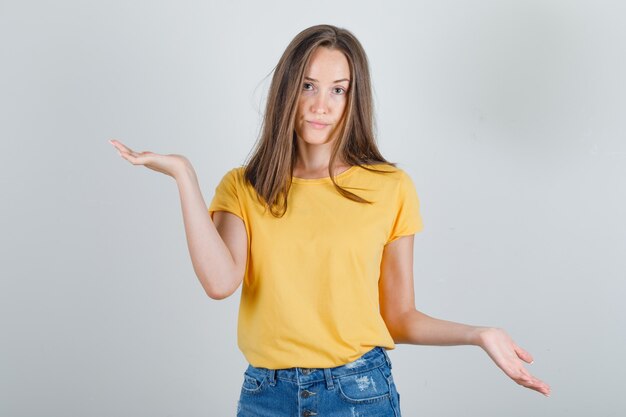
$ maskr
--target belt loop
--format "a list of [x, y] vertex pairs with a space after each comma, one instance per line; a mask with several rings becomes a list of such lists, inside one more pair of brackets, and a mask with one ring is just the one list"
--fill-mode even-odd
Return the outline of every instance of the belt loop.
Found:
[[384, 355], [388, 365], [390, 369], [392, 368], [392, 364], [390, 359], [387, 353], [385, 348], [383, 347], [379, 347], [382, 352]]
[[332, 375], [331, 372], [330, 368], [324, 368], [324, 373], [326, 381], [327, 388], [328, 390], [332, 390], [334, 386], [333, 385]]
[[274, 369], [270, 369], [269, 372], [269, 380], [270, 386], [274, 386], [276, 383], [276, 370]]

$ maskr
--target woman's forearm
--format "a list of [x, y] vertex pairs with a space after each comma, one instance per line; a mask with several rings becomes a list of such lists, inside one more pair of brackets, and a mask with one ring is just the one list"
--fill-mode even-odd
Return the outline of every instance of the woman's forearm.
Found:
[[455, 345], [481, 345], [480, 335], [487, 327], [468, 325], [434, 318], [416, 310], [410, 310], [401, 316], [388, 326], [394, 342], [399, 344], [432, 345], [446, 346]]
[[193, 267], [196, 274], [208, 296], [214, 299], [219, 299], [223, 298], [232, 292], [232, 288], [235, 282], [236, 267], [230, 251], [219, 234], [209, 214], [199, 186], [195, 172], [191, 166], [187, 166], [177, 173], [175, 179], [178, 186], [187, 241]]

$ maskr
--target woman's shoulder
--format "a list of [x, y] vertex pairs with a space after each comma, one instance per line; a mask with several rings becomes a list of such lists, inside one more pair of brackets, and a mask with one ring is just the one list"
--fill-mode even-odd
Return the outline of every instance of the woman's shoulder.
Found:
[[233, 190], [240, 189], [245, 183], [244, 179], [245, 173], [245, 166], [235, 166], [228, 169], [223, 173], [220, 181], [219, 182], [220, 186], [229, 188]]
[[403, 168], [399, 166], [395, 166], [389, 163], [377, 163], [375, 164], [362, 164], [362, 171], [364, 175], [389, 178], [395, 181], [401, 180], [408, 176], [406, 172]]
[[231, 179], [231, 180], [235, 180], [239, 181], [244, 178], [246, 166], [240, 165], [239, 166], [235, 166], [226, 171], [226, 172], [223, 177], [227, 177]]

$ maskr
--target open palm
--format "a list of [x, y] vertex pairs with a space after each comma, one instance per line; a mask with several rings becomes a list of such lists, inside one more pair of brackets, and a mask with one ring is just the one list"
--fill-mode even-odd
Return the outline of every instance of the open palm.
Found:
[[116, 149], [121, 157], [127, 160], [134, 165], [143, 165], [152, 170], [163, 173], [172, 177], [175, 178], [181, 170], [190, 165], [188, 159], [182, 155], [171, 154], [167, 155], [163, 155], [155, 153], [149, 151], [139, 152], [134, 151], [117, 140], [113, 139], [109, 141]]
[[549, 385], [530, 374], [524, 366], [524, 362], [529, 364], [533, 363], [533, 358], [529, 353], [517, 345], [504, 330], [497, 328], [490, 328], [481, 334], [481, 346], [495, 363], [501, 369], [512, 379], [520, 385], [537, 391], [547, 396], [549, 396], [551, 390]]

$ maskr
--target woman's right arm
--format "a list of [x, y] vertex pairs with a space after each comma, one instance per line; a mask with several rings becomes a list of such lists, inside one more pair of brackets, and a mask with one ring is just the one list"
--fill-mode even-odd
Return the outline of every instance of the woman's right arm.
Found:
[[184, 224], [188, 246], [194, 270], [208, 296], [213, 299], [223, 299], [233, 294], [237, 289], [243, 280], [247, 258], [247, 235], [243, 220], [228, 211], [216, 211], [211, 219], [200, 190], [196, 175], [191, 165], [187, 164], [177, 173], [175, 178], [178, 186], [181, 202]]
[[117, 140], [108, 141], [116, 148], [121, 157], [136, 165], [143, 165], [148, 168], [173, 177], [176, 181], [179, 191], [188, 246], [194, 270], [204, 290], [209, 297], [217, 300], [226, 298], [235, 292], [243, 280], [247, 259], [247, 234], [243, 220], [231, 213], [224, 211], [215, 211], [212, 219], [203, 199], [194, 169], [189, 161], [182, 155], [162, 155], [151, 152], [135, 152]]

